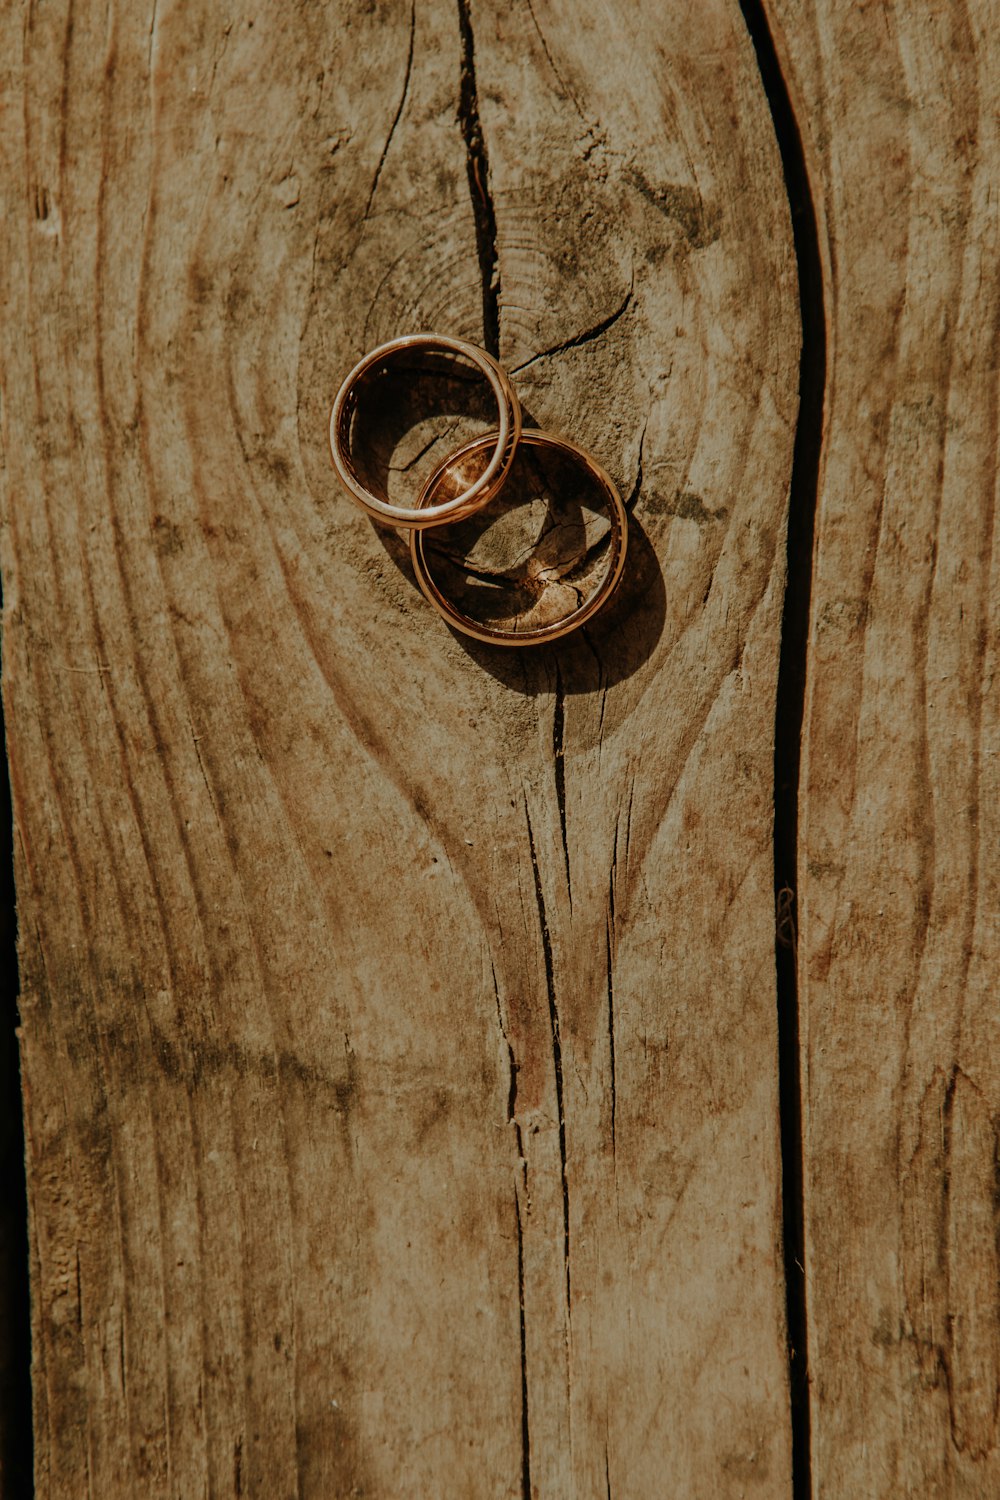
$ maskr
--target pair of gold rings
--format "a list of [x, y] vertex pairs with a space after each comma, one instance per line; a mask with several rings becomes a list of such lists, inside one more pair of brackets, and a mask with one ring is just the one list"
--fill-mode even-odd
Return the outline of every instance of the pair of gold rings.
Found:
[[[617, 488], [601, 466], [580, 446], [549, 432], [523, 426], [521, 406], [507, 372], [490, 354], [464, 340], [436, 334], [417, 334], [400, 337], [369, 352], [348, 374], [335, 398], [330, 417], [330, 446], [334, 470], [351, 497], [376, 523], [409, 530], [412, 566], [421, 591], [452, 627], [479, 640], [515, 648], [555, 640], [585, 623], [607, 602], [621, 578], [626, 555], [628, 516]], [[414, 359], [447, 360], [460, 379], [484, 378], [496, 406], [496, 428], [461, 445], [440, 462], [420, 488], [413, 506], [395, 504], [388, 499], [387, 471], [372, 475], [358, 462], [358, 417], [365, 393], [393, 375], [412, 375]], [[535, 543], [519, 558], [516, 576], [525, 606], [512, 626], [466, 611], [442, 585], [441, 576], [453, 577], [463, 564], [444, 538], [465, 535], [459, 524], [482, 514], [495, 500], [517, 505], [518, 496], [555, 503], [551, 490], [560, 489], [559, 503], [564, 503], [571, 488], [572, 520], [546, 520]], [[597, 527], [579, 518], [603, 511], [608, 523]], [[404, 403], [394, 386], [388, 395], [391, 413]], [[566, 537], [575, 537], [578, 556], [566, 548]], [[547, 590], [555, 602], [538, 603]]]

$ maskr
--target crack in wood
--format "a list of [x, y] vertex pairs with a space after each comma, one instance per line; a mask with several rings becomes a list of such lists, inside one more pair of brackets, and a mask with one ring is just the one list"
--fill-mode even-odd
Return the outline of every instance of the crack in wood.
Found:
[[[491, 959], [491, 969], [499, 1029], [507, 1051], [509, 1070], [509, 1078], [507, 1104], [507, 1122], [517, 1125], [516, 1117], [517, 1097], [517, 1080], [519, 1065], [516, 1060], [512, 1044], [503, 1019], [496, 968]], [[520, 1154], [520, 1131], [517, 1127], [518, 1147]]]
[[564, 691], [558, 661], [555, 667], [555, 699], [553, 717], [553, 760], [556, 795], [559, 815], [562, 847], [570, 912], [572, 912], [572, 890], [567, 835], [565, 777], [564, 728]]
[[368, 219], [388, 153], [407, 100], [411, 81], [415, 36], [415, 0], [411, 0], [410, 29], [408, 53], [402, 90], [396, 111], [374, 174], [364, 212], [364, 219]]
[[775, 921], [782, 1218], [792, 1442], [792, 1487], [794, 1500], [807, 1500], [812, 1493], [806, 1249], [804, 1219], [804, 1147], [797, 955], [786, 939], [797, 893], [798, 807], [814, 538], [826, 380], [826, 341], [824, 293], [816, 210], [799, 129], [762, 0], [740, 0], [744, 21], [753, 46], [780, 153], [792, 228], [798, 280], [802, 339], [799, 373], [799, 408], [789, 489], [786, 586], [780, 637], [774, 744], [774, 881], [776, 909], [785, 915]]
[[[0, 1185], [3, 1207], [0, 1217], [0, 1325], [4, 1330], [4, 1346], [0, 1363], [0, 1403], [4, 1420], [0, 1421], [0, 1489], [11, 1496], [31, 1494], [33, 1462], [30, 1308], [28, 1219], [25, 1138], [22, 1110], [22, 1082], [18, 1037], [20, 1025], [20, 976], [17, 953], [18, 927], [14, 880], [14, 835], [9, 766], [5, 755], [0, 766], [0, 845], [6, 851], [0, 863], [0, 974], [4, 999], [0, 1008], [0, 1093], [9, 1104], [0, 1113]], [[82, 1300], [79, 1253], [77, 1246], [77, 1323], [82, 1327]], [[0, 743], [6, 744], [3, 707], [0, 703]]]
[[610, 1084], [610, 1117], [612, 1156], [616, 1158], [616, 1131], [617, 1109], [615, 1036], [615, 1016], [613, 974], [613, 952], [612, 935], [614, 924], [614, 872], [613, 869], [609, 885], [609, 904], [606, 925], [606, 952], [608, 1017]]
[[630, 494], [624, 501], [626, 509], [631, 512], [640, 498], [644, 474], [644, 448], [648, 425], [648, 415], [643, 425], [639, 441], [637, 459], [636, 476]]
[[539, 923], [542, 940], [550, 1025], [552, 1040], [555, 1086], [557, 1107], [563, 1214], [567, 1334], [567, 1358], [568, 1354], [568, 1335], [571, 1315], [570, 1227], [561, 1035], [555, 983], [552, 949], [532, 824], [525, 795], [523, 800]]
[[476, 239], [482, 285], [483, 346], [488, 352], [498, 358], [500, 350], [499, 328], [500, 274], [495, 211], [491, 192], [488, 154], [480, 119], [475, 57], [475, 47], [469, 0], [457, 0], [461, 46], [461, 69], [458, 118], [466, 148], [468, 179], [476, 232]]
[[634, 271], [628, 291], [619, 306], [601, 320], [567, 339], [535, 355], [518, 365], [513, 367], [511, 373], [517, 375], [541, 360], [554, 357], [585, 345], [596, 340], [613, 327], [627, 311], [632, 301], [634, 293]]
[[515, 1187], [515, 1203], [520, 1341], [521, 1407], [522, 1500], [532, 1500], [530, 1450], [525, 1304], [525, 1288], [523, 1234], [519, 1196]]
[[997, 1129], [989, 1102], [976, 1082], [957, 1062], [947, 1071], [937, 1068], [921, 1099], [919, 1136], [904, 1175], [904, 1201], [907, 1205], [901, 1247], [905, 1315], [896, 1326], [885, 1317], [872, 1335], [875, 1343], [888, 1348], [904, 1338], [910, 1340], [923, 1388], [943, 1387], [947, 1396], [950, 1439], [955, 1451], [980, 1462], [996, 1445], [998, 1370], [988, 1316], [981, 1315], [994, 1294], [997, 1279], [996, 1184], [998, 1152]]
[[563, 94], [573, 105], [580, 118], [588, 128], [593, 128], [583, 112], [575, 95], [569, 87], [556, 65], [546, 38], [539, 23], [531, 0], [527, 0], [527, 8], [547, 62]]

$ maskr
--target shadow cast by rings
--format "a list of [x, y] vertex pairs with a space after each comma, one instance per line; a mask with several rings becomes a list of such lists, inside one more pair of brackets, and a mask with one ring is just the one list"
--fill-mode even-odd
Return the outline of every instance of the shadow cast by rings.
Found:
[[[628, 678], [651, 657], [662, 635], [666, 619], [666, 592], [662, 571], [653, 546], [634, 514], [630, 514], [627, 552], [623, 575], [611, 599], [591, 620], [577, 630], [553, 642], [520, 647], [498, 646], [481, 642], [441, 622], [476, 665], [513, 692], [530, 697], [551, 693], [556, 671], [564, 694], [581, 694], [598, 691]], [[401, 397], [384, 405], [378, 445], [385, 467], [371, 477], [384, 483], [388, 476], [389, 455], [417, 418], [411, 382], [405, 382], [392, 393]], [[378, 526], [374, 529], [388, 557], [419, 594], [411, 561], [409, 536], [399, 531]], [[453, 413], [466, 417], [474, 415], [474, 395], [468, 391], [469, 382], [448, 367]], [[531, 411], [522, 409], [524, 427], [536, 425]]]
[[[522, 647], [505, 647], [486, 644], [452, 629], [453, 638], [480, 668], [511, 690], [527, 697], [551, 692], [554, 672], [557, 667], [564, 693], [581, 694], [603, 689], [628, 678], [651, 657], [662, 635], [666, 618], [666, 590], [660, 563], [643, 527], [631, 514], [626, 562], [622, 578], [609, 603], [582, 628], [552, 643]], [[396, 531], [375, 528], [386, 553], [415, 590], [419, 592], [413, 571], [408, 539]]]
[[453, 637], [480, 668], [512, 691], [531, 697], [551, 692], [556, 671], [564, 694], [584, 694], [604, 689], [631, 676], [651, 657], [662, 635], [666, 618], [666, 591], [660, 563], [644, 530], [632, 515], [629, 526], [629, 542], [624, 572], [615, 594], [602, 611], [578, 630], [552, 643], [520, 648], [490, 646], [453, 630]]

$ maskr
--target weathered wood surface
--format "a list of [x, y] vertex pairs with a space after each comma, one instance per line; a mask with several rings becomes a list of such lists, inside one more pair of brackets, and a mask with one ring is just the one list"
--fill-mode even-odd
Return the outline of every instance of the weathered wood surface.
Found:
[[[785, 1496], [789, 1458], [777, 1143], [771, 836], [772, 721], [798, 351], [794, 266], [780, 163], [752, 51], [733, 0], [671, 14], [658, 4], [465, 6], [110, 6], [52, 1], [5, 10], [4, 271], [4, 531], [6, 697], [16, 818], [32, 1254], [37, 1482], [40, 1497], [451, 1495]], [[337, 494], [324, 450], [327, 403], [350, 361], [381, 338], [424, 325], [489, 342], [494, 300], [501, 348], [532, 416], [585, 442], [635, 498], [634, 570], [611, 620], [556, 653], [512, 660], [462, 646], [421, 602], [387, 540]]]
[[1000, 16], [993, 5], [798, 6], [774, 0], [775, 32], [802, 130], [820, 223], [830, 333], [824, 456], [820, 484], [801, 804], [800, 941], [814, 1493], [824, 1497], [990, 1497], [1000, 1494], [997, 1167], [1000, 1076], [998, 925], [1000, 894], [997, 665], [999, 582], [995, 526], [1000, 243], [996, 181], [1000, 147]]

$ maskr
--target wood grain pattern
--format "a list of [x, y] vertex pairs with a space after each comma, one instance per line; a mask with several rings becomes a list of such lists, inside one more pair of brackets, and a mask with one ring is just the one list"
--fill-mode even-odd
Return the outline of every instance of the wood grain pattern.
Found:
[[830, 335], [824, 460], [820, 483], [801, 808], [800, 926], [813, 1462], [816, 1495], [986, 1497], [1000, 1493], [997, 1420], [1000, 1384], [996, 1169], [1000, 1089], [997, 994], [1000, 873], [997, 692], [998, 590], [996, 533], [998, 314], [998, 15], [991, 5], [796, 6], [771, 6], [803, 133], [821, 224]]
[[[32, 1258], [38, 1496], [649, 1496], [785, 1496], [790, 1484], [777, 1136], [771, 822], [773, 709], [798, 350], [791, 236], [774, 138], [748, 38], [733, 0], [674, 15], [647, 1], [582, 12], [564, 1], [258, 8], [49, 0], [4, 12], [3, 262], [9, 339], [3, 351], [5, 686], [16, 822]], [[415, 595], [396, 539], [378, 534], [335, 490], [323, 444], [328, 401], [350, 362], [381, 338], [423, 326], [498, 345], [532, 417], [587, 444], [634, 499], [634, 563], [622, 600], [605, 621], [555, 653], [501, 659], [454, 639]]]

